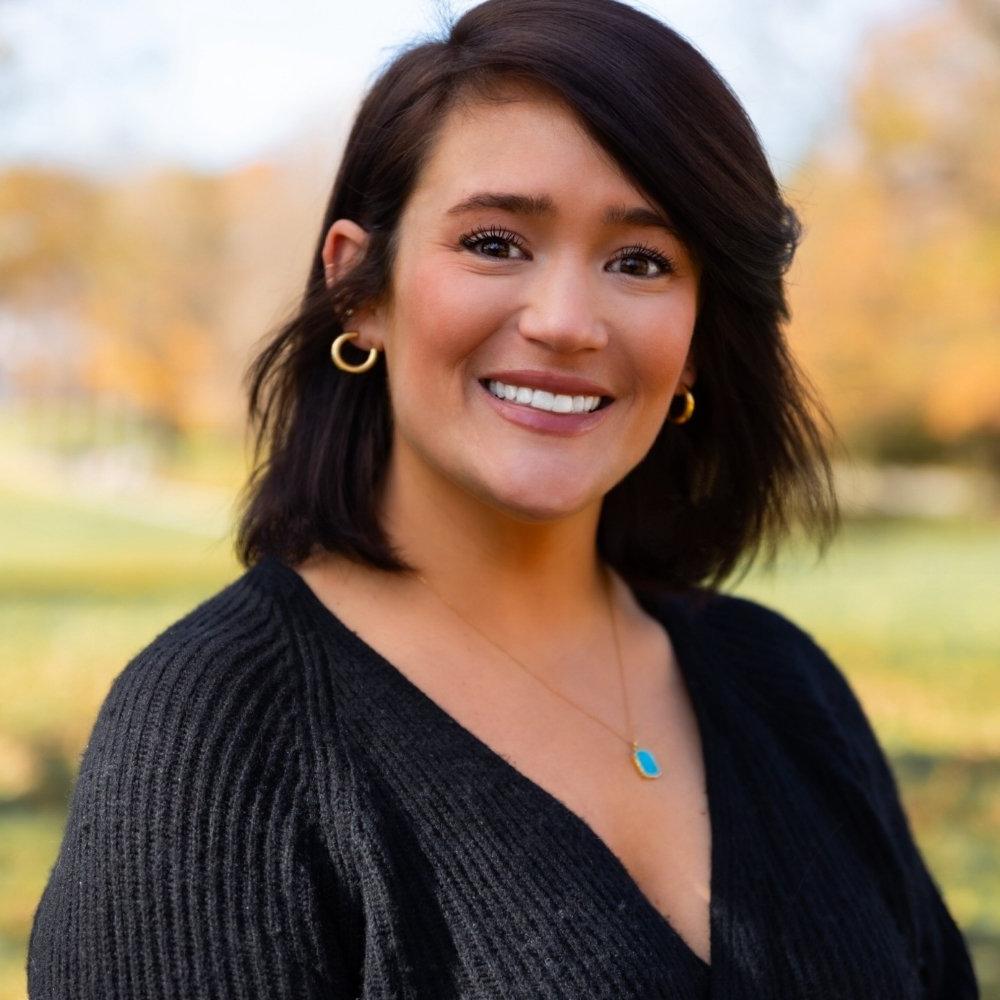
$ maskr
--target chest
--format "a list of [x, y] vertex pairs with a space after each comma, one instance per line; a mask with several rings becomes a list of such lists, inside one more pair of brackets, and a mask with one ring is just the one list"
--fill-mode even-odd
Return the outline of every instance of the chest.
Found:
[[[392, 940], [393, 977], [433, 985], [427, 995], [479, 997], [477, 984], [492, 983], [490, 995], [518, 995], [525, 982], [552, 984], [553, 994], [611, 998], [665, 996], [703, 1000], [711, 975], [714, 995], [733, 1000], [762, 996], [876, 997], [897, 1000], [917, 995], [899, 919], [887, 910], [876, 865], [841, 808], [846, 791], [826, 790], [827, 769], [787, 739], [788, 726], [766, 722], [751, 709], [760, 701], [706, 682], [690, 639], [681, 629], [679, 654], [693, 669], [696, 716], [665, 631], [629, 646], [626, 662], [632, 725], [627, 727], [617, 684], [600, 687], [601, 663], [571, 695], [612, 728], [591, 721], [506, 663], [406, 627], [394, 635], [385, 614], [365, 624], [363, 613], [342, 615], [365, 645], [347, 641], [336, 692], [342, 728], [332, 746], [345, 754], [316, 772], [336, 779], [336, 787], [320, 787], [321, 802], [362, 805], [330, 826], [332, 838], [365, 875], [353, 919], [366, 930], [356, 943], [361, 965], [364, 941]], [[656, 754], [665, 775], [650, 781], [637, 775], [620, 734], [632, 733]], [[510, 978], [494, 982], [500, 956], [512, 962]], [[706, 796], [705, 759], [712, 788], [711, 811]], [[817, 731], [818, 750], [829, 741]], [[832, 964], [829, 955], [851, 956]]]
[[[628, 667], [624, 691], [614, 662], [586, 666], [588, 677], [561, 696], [524, 671], [483, 649], [449, 644], [439, 632], [424, 634], [412, 620], [405, 628], [387, 628], [385, 616], [369, 622], [362, 607], [352, 607], [352, 627], [406, 679], [475, 740], [506, 761], [514, 781], [529, 782], [552, 800], [554, 808], [569, 810], [587, 825], [599, 851], [612, 853], [650, 905], [690, 950], [707, 964], [710, 958], [711, 826], [700, 737], [694, 710], [665, 631], [658, 624], [623, 635], [623, 654]], [[663, 773], [658, 779], [642, 778], [632, 762], [627, 738], [634, 736], [640, 745], [653, 751]]]
[[[489, 713], [484, 713], [478, 700], [465, 697], [430, 674], [420, 676], [421, 685], [450, 715], [502, 757], [523, 776], [582, 819], [607, 850], [617, 858], [645, 898], [689, 948], [707, 964], [710, 960], [711, 823], [700, 736], [694, 710], [682, 683], [672, 682], [662, 660], [658, 668], [633, 672], [660, 677], [632, 698], [633, 733], [638, 743], [654, 752], [663, 774], [654, 780], [641, 777], [631, 761], [629, 745], [566, 706], [543, 699], [532, 703], [498, 690], [492, 693]], [[614, 727], [626, 736], [624, 723]], [[604, 716], [614, 718], [608, 704]]]

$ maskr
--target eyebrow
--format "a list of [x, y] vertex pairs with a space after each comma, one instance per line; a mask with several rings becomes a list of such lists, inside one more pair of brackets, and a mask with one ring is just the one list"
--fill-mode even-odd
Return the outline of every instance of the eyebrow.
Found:
[[[494, 209], [531, 217], [536, 217], [551, 214], [556, 210], [552, 199], [545, 195], [537, 196], [497, 192], [477, 192], [448, 209], [447, 215], [457, 215], [479, 209]], [[606, 225], [622, 224], [663, 229], [676, 235], [676, 228], [665, 215], [646, 207], [629, 207], [617, 204], [606, 211], [603, 221]]]

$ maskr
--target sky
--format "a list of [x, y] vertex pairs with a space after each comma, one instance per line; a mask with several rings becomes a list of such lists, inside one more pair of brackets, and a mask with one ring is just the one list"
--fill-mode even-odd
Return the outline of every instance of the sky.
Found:
[[[306, 133], [342, 133], [363, 90], [399, 46], [421, 35], [434, 34], [450, 12], [459, 14], [474, 4], [464, 0], [380, 0], [376, 3], [333, 0], [85, 0], [0, 0], [0, 164], [41, 164], [100, 174], [121, 174], [155, 164], [176, 163], [203, 171], [224, 171], [268, 155]], [[863, 55], [865, 38], [880, 25], [915, 14], [934, 0], [646, 0], [633, 4], [662, 19], [690, 40], [712, 61], [746, 105], [778, 174], [791, 170], [818, 133], [842, 111], [847, 87]]]

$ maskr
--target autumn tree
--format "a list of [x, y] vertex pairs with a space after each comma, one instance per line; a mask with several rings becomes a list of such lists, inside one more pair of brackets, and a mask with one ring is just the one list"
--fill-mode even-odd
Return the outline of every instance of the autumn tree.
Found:
[[864, 73], [852, 95], [847, 126], [815, 152], [790, 184], [790, 195], [805, 222], [806, 236], [791, 274], [792, 341], [816, 382], [842, 436], [875, 457], [912, 458], [975, 455], [1000, 463], [1000, 139], [1000, 39], [988, 5], [968, 1], [936, 9], [907, 28], [875, 38]]

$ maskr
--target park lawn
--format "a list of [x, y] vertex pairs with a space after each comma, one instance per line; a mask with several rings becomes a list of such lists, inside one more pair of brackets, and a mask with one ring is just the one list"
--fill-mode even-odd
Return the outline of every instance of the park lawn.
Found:
[[[799, 547], [781, 560], [774, 575], [753, 572], [734, 589], [783, 612], [807, 630], [827, 649], [853, 684], [892, 760], [915, 834], [958, 922], [970, 939], [986, 999], [1000, 1000], [1000, 915], [992, 901], [1000, 898], [1000, 864], [995, 843], [1000, 820], [1000, 673], [995, 668], [999, 643], [992, 610], [1000, 605], [996, 568], [1000, 563], [1000, 523], [852, 522], [821, 564]], [[0, 1000], [24, 997], [24, 948], [33, 910], [55, 857], [78, 759], [107, 688], [129, 659], [173, 621], [240, 573], [227, 534], [159, 527], [109, 507], [14, 492], [0, 489], [0, 680], [7, 695], [0, 708]]]

